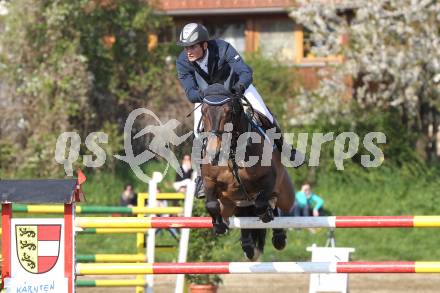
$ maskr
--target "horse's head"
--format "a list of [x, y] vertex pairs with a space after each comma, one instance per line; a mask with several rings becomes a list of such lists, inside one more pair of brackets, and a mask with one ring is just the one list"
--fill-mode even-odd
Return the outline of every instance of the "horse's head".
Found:
[[204, 98], [202, 108], [202, 119], [204, 132], [211, 134], [207, 138], [206, 150], [208, 154], [214, 154], [214, 158], [213, 162], [217, 162], [220, 152], [220, 148], [223, 134], [227, 132], [235, 134], [239, 133], [241, 127], [240, 120], [242, 118], [243, 108], [239, 98], [233, 95], [220, 84], [212, 84], [204, 92]]

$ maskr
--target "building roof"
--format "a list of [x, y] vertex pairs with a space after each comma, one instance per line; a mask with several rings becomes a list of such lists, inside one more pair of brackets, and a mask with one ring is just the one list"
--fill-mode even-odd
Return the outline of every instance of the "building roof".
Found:
[[[284, 13], [288, 12], [288, 9], [295, 7], [295, 2], [292, 0], [158, 0], [158, 2], [160, 9], [165, 11], [165, 13], [172, 16], [203, 15], [226, 14], [253, 14], [276, 13]], [[350, 8], [358, 6], [361, 3], [366, 1], [364, 0], [310, 0], [307, 4], [316, 5], [334, 5], [340, 8]]]
[[278, 13], [286, 13], [288, 8], [292, 6], [292, 0], [210, 0], [206, 1], [200, 0], [159, 0], [159, 6], [166, 14], [174, 16], [183, 15], [193, 15], [226, 14], [235, 14]]

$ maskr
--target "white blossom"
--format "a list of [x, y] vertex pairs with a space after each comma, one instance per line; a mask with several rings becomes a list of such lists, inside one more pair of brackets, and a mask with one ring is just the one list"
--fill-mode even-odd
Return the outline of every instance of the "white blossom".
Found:
[[[365, 1], [340, 1], [336, 4], [324, 4], [308, 0], [299, 0], [296, 7], [290, 14], [295, 21], [310, 30], [312, 42], [320, 45], [312, 49], [312, 53], [318, 56], [340, 55], [344, 56], [344, 62], [333, 66], [332, 71], [323, 78], [318, 89], [312, 91], [302, 90], [298, 97], [301, 111], [308, 118], [300, 117], [306, 121], [312, 121], [324, 114], [347, 114], [347, 103], [340, 96], [350, 91], [351, 86], [344, 82], [348, 76], [358, 83], [352, 90], [353, 98], [361, 108], [374, 107], [398, 107], [405, 110], [409, 115], [417, 115], [422, 100], [439, 107], [440, 33], [440, 2], [435, 0], [387, 0]], [[354, 15], [349, 24], [341, 10], [341, 6], [346, 7], [353, 7]], [[350, 41], [345, 45], [340, 42], [341, 35], [347, 35]]]

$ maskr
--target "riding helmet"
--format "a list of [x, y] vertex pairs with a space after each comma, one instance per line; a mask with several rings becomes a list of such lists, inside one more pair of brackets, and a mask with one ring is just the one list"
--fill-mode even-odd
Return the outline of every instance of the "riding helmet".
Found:
[[182, 30], [180, 34], [179, 39], [177, 42], [177, 45], [186, 47], [189, 46], [203, 42], [208, 41], [209, 39], [209, 34], [207, 30], [203, 25], [196, 23], [190, 23], [186, 25], [185, 25]]

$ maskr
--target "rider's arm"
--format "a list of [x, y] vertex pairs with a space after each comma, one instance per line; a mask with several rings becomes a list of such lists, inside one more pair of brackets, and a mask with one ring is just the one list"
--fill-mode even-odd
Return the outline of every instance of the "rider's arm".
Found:
[[233, 46], [228, 43], [226, 43], [227, 47], [225, 53], [225, 59], [232, 68], [235, 73], [239, 75], [239, 80], [238, 82], [242, 84], [247, 88], [252, 82], [253, 81], [252, 70], [242, 59], [242, 58]]
[[184, 59], [180, 55], [176, 62], [176, 67], [178, 75], [178, 78], [181, 84], [185, 91], [187, 98], [193, 103], [198, 103], [202, 101], [201, 94], [200, 96], [199, 88], [195, 80], [194, 74], [192, 70]]

